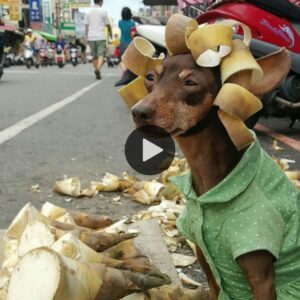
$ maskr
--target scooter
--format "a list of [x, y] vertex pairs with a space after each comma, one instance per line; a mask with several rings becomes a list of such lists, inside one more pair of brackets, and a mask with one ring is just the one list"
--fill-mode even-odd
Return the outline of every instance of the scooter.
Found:
[[27, 43], [25, 46], [24, 52], [23, 57], [24, 55], [24, 62], [27, 68], [29, 69], [33, 66], [36, 66], [37, 69], [39, 66], [39, 65], [36, 58], [34, 54], [34, 50], [30, 44], [31, 43]]
[[15, 56], [14, 52], [13, 52], [11, 47], [5, 47], [4, 50], [4, 67], [9, 67], [15, 64]]
[[76, 47], [72, 47], [72, 49], [71, 47], [69, 51], [70, 53], [70, 60], [71, 64], [75, 67], [78, 63], [78, 49]]
[[55, 53], [53, 48], [48, 48], [48, 54], [47, 52], [48, 56], [48, 65], [52, 66], [54, 64], [55, 60]]
[[55, 59], [56, 63], [57, 64], [59, 68], [63, 68], [65, 64], [65, 57], [63, 49], [59, 44], [58, 47], [56, 51]]
[[[193, 0], [192, 3], [199, 2], [199, 4], [187, 6], [184, 11], [190, 16], [198, 15], [196, 19], [200, 25], [206, 23], [214, 23], [226, 19], [233, 19], [248, 25], [251, 29], [253, 37], [250, 47], [253, 54], [257, 57], [265, 56], [280, 49], [281, 47], [285, 47], [290, 50], [292, 61], [291, 71], [281, 85], [280, 88], [271, 94], [265, 96], [262, 100], [264, 107], [262, 113], [267, 116], [271, 115], [277, 117], [290, 117], [292, 121], [289, 127], [292, 127], [297, 119], [300, 119], [300, 8], [291, 3], [287, 0], [278, 0], [274, 1], [264, 0], [256, 0], [257, 5], [245, 2], [241, 3], [237, 1], [216, 1], [212, 4], [208, 3], [208, 0]], [[165, 49], [165, 43], [164, 36], [165, 30], [164, 26], [141, 25], [137, 27], [137, 34], [150, 40], [157, 48], [160, 51]], [[249, 126], [253, 127], [259, 117], [259, 113], [250, 120]], [[241, 28], [237, 27], [234, 35], [241, 38]]]
[[43, 67], [47, 67], [48, 65], [48, 54], [47, 49], [42, 48], [39, 50], [40, 62], [41, 66]]

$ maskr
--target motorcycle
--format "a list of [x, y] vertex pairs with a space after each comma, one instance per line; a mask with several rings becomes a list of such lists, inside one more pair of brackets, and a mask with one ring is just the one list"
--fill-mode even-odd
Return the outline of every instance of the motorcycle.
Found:
[[24, 52], [23, 57], [24, 55], [24, 62], [27, 68], [29, 69], [33, 66], [36, 66], [37, 69], [39, 66], [38, 62], [37, 61], [36, 57], [34, 53], [34, 50], [30, 43], [27, 43], [25, 46]]
[[71, 47], [69, 51], [70, 53], [70, 60], [71, 64], [75, 67], [78, 63], [78, 49], [76, 47], [72, 47], [72, 49]]
[[57, 64], [59, 68], [63, 68], [65, 64], [65, 57], [63, 49], [59, 44], [56, 51], [55, 59], [56, 63]]
[[55, 53], [53, 48], [49, 48], [48, 51], [48, 65], [52, 66], [54, 64], [55, 60]]
[[13, 52], [11, 47], [5, 47], [4, 50], [4, 67], [9, 67], [15, 64], [15, 56], [14, 52]]
[[44, 67], [48, 66], [48, 54], [46, 49], [42, 48], [41, 48], [39, 52], [40, 59], [40, 63], [42, 67]]
[[[215, 1], [209, 4], [208, 0], [193, 0], [192, 3], [199, 3], [195, 5], [189, 5], [184, 8], [185, 15], [193, 16], [197, 15], [196, 19], [200, 25], [207, 23], [211, 24], [228, 19], [234, 19], [249, 26], [252, 32], [253, 37], [250, 48], [255, 57], [262, 57], [278, 50], [283, 46], [290, 50], [292, 61], [291, 71], [278, 89], [272, 93], [263, 97], [263, 110], [252, 118], [248, 123], [249, 127], [253, 127], [261, 115], [280, 117], [291, 117], [291, 122], [290, 127], [292, 127], [297, 119], [300, 119], [300, 8], [287, 0], [279, 0], [275, 1], [263, 0], [251, 0], [252, 3], [235, 1]], [[142, 25], [137, 27], [137, 34], [148, 39], [157, 47], [158, 51], [165, 51], [164, 26]], [[235, 37], [241, 38], [242, 30], [238, 25], [235, 29]]]

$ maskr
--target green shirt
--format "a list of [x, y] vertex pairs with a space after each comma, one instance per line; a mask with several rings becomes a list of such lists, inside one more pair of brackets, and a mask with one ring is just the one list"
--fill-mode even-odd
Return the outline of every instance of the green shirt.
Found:
[[190, 173], [182, 176], [170, 178], [172, 182], [177, 185], [187, 199], [185, 208], [177, 221], [177, 227], [182, 234], [201, 248], [216, 278], [221, 290], [218, 300], [238, 299], [242, 300], [253, 299], [251, 289], [236, 259], [240, 255], [257, 250], [268, 250], [276, 259], [274, 263], [277, 297], [280, 300], [300, 300], [300, 202], [298, 191], [286, 176], [262, 148], [257, 140], [247, 149], [241, 160], [231, 173], [219, 184], [198, 198], [192, 186], [192, 177]]

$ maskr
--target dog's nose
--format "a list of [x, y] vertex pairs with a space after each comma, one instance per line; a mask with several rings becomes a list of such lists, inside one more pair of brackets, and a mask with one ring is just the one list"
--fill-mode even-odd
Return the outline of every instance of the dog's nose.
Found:
[[149, 120], [153, 117], [154, 111], [150, 107], [146, 106], [137, 105], [132, 111], [132, 115], [135, 122], [142, 123], [145, 121]]

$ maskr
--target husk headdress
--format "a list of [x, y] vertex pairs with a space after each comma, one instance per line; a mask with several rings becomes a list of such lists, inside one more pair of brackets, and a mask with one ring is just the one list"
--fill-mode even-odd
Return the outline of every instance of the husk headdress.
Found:
[[[252, 37], [250, 29], [244, 24], [231, 20], [222, 22], [215, 24], [198, 26], [196, 21], [183, 15], [175, 14], [168, 21], [165, 34], [166, 44], [169, 55], [176, 55], [180, 54], [191, 53], [196, 63], [202, 67], [213, 67], [220, 66], [222, 83], [222, 86], [213, 104], [218, 107], [218, 116], [226, 129], [232, 141], [239, 151], [249, 145], [253, 142], [253, 136], [243, 122], [262, 108], [261, 101], [249, 91], [252, 85], [260, 81], [263, 77], [263, 72], [249, 50], [249, 45]], [[138, 78], [126, 86], [120, 89], [119, 92], [129, 109], [148, 94], [147, 90], [144, 84], [144, 78], [147, 73], [163, 63], [164, 55], [162, 54], [157, 58], [154, 57], [155, 49], [153, 45], [147, 40], [141, 37], [136, 37], [124, 53], [122, 60], [126, 67], [138, 76]], [[233, 40], [233, 26], [241, 26], [244, 33], [244, 40]]]

